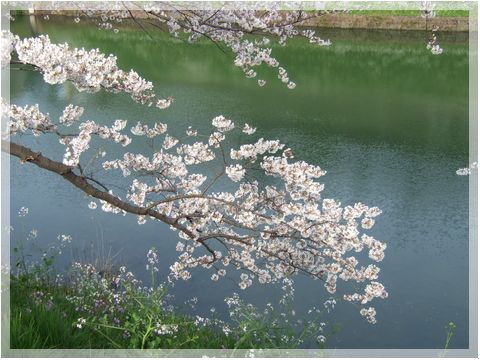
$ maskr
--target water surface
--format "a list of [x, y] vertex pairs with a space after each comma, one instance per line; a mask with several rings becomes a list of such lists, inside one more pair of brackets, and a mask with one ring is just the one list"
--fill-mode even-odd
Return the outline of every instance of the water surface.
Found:
[[[261, 77], [267, 80], [267, 86], [260, 88], [232, 65], [232, 58], [219, 52], [210, 42], [190, 45], [160, 34], [152, 41], [143, 32], [132, 29], [115, 34], [61, 19], [46, 21], [38, 19], [35, 27], [25, 18], [18, 17], [11, 30], [26, 37], [39, 32], [48, 34], [54, 42], [68, 42], [72, 47], [99, 48], [105, 53], [115, 54], [122, 69], [132, 68], [154, 83], [159, 94], [176, 98], [174, 105], [164, 112], [137, 105], [126, 95], [78, 93], [71, 84], [53, 86], [44, 83], [40, 74], [28, 71], [11, 70], [11, 101], [20, 105], [37, 103], [55, 119], [69, 102], [86, 108], [83, 118], [107, 124], [116, 119], [128, 119], [129, 123], [161, 121], [167, 123], [173, 135], [182, 133], [188, 125], [201, 129], [209, 129], [211, 119], [221, 113], [239, 123], [247, 122], [258, 127], [257, 137], [278, 138], [294, 150], [297, 158], [319, 165], [327, 171], [324, 197], [333, 197], [345, 204], [360, 201], [384, 210], [371, 233], [388, 245], [380, 276], [390, 294], [389, 299], [376, 303], [378, 323], [370, 326], [359, 316], [356, 307], [341, 303], [326, 320], [340, 322], [341, 332], [329, 340], [328, 347], [341, 348], [442, 348], [445, 340], [445, 325], [452, 320], [457, 326], [451, 348], [468, 348], [468, 178], [455, 176], [455, 170], [468, 164], [468, 39], [466, 34], [440, 34], [444, 54], [433, 57], [424, 47], [429, 34], [416, 32], [348, 31], [330, 30], [324, 34], [334, 42], [330, 48], [313, 47], [300, 40], [291, 41], [286, 47], [274, 47], [274, 53], [298, 85], [293, 92], [281, 84], [270, 69], [263, 69]], [[118, 262], [126, 265], [141, 277], [145, 276], [145, 254], [152, 245], [158, 248], [164, 274], [175, 257], [176, 236], [167, 227], [151, 221], [140, 227], [133, 216], [118, 216], [89, 210], [87, 197], [57, 176], [30, 165], [21, 165], [15, 159], [11, 164], [11, 207], [14, 244], [22, 235], [22, 226], [39, 229], [38, 243], [43, 247], [62, 232], [73, 236], [73, 250], [63, 260], [104, 256], [110, 248]], [[207, 313], [212, 306], [224, 313], [223, 298], [233, 291], [241, 291], [232, 279], [212, 284], [209, 272], [195, 271], [193, 280], [178, 284], [173, 290], [179, 302], [194, 296], [199, 298], [199, 312]], [[322, 285], [298, 277], [296, 290], [298, 313], [310, 306], [320, 304], [328, 297]], [[279, 298], [280, 292], [276, 287], [256, 285], [242, 294], [249, 300], [260, 305]], [[55, 141], [25, 137], [20, 141], [57, 159], [63, 148]], [[30, 213], [25, 219], [14, 216], [22, 205], [29, 207]], [[152, 152], [139, 142], [130, 151]]]

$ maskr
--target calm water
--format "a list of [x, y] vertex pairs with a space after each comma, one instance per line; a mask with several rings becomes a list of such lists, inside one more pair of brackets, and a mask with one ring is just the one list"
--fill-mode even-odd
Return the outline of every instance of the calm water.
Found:
[[[160, 35], [153, 41], [140, 31], [130, 30], [114, 34], [80, 24], [51, 20], [38, 22], [35, 31], [49, 34], [54, 42], [68, 41], [72, 46], [99, 47], [103, 52], [117, 54], [119, 66], [125, 69], [133, 68], [156, 85], [158, 94], [174, 97], [176, 101], [169, 110], [160, 111], [139, 106], [124, 95], [78, 93], [70, 84], [55, 86], [45, 84], [39, 74], [27, 71], [11, 71], [11, 100], [19, 105], [40, 103], [40, 109], [56, 118], [68, 103], [85, 106], [84, 118], [106, 123], [118, 118], [127, 120], [131, 123], [161, 121], [167, 123], [173, 135], [182, 133], [187, 126], [208, 129], [212, 117], [223, 114], [239, 122], [248, 122], [258, 127], [257, 137], [278, 138], [294, 149], [297, 159], [303, 159], [327, 169], [325, 197], [336, 197], [345, 204], [360, 201], [380, 207], [383, 211], [371, 234], [389, 245], [382, 265], [381, 280], [388, 288], [390, 298], [377, 304], [378, 323], [373, 326], [362, 320], [353, 306], [340, 303], [327, 320], [338, 322], [342, 328], [338, 335], [330, 339], [329, 348], [441, 348], [445, 340], [445, 325], [452, 320], [458, 325], [450, 347], [468, 348], [468, 178], [455, 176], [455, 170], [468, 164], [468, 40], [466, 34], [442, 34], [440, 38], [445, 51], [442, 56], [432, 56], [425, 49], [426, 33], [355, 31], [329, 31], [325, 34], [334, 42], [331, 48], [314, 48], [297, 39], [284, 48], [275, 47], [274, 52], [298, 86], [293, 92], [282, 86], [271, 71], [263, 70], [268, 85], [261, 89], [234, 67], [230, 57], [221, 53], [211, 43], [188, 45]], [[158, 247], [164, 273], [174, 259], [176, 238], [165, 226], [152, 222], [139, 226], [133, 216], [122, 217], [89, 210], [85, 196], [58, 177], [32, 166], [11, 162], [11, 183], [12, 241], [19, 240], [22, 226], [39, 229], [38, 243], [43, 247], [61, 233], [71, 234], [74, 239], [72, 252], [63, 258], [88, 259], [111, 252], [139, 276], [145, 276], [145, 254], [152, 245]], [[206, 312], [213, 306], [223, 313], [222, 299], [232, 291], [240, 291], [233, 281], [211, 282], [208, 274], [198, 270], [191, 281], [178, 284], [173, 290], [179, 302], [195, 296], [200, 299], [198, 312]], [[299, 277], [297, 283], [297, 313], [328, 298], [322, 285]], [[260, 304], [277, 300], [281, 292], [273, 286], [256, 286], [243, 293], [248, 300]], [[56, 158], [62, 148], [53, 138], [47, 142], [25, 137], [23, 142]], [[27, 18], [18, 18], [11, 30], [24, 36], [35, 33]], [[30, 208], [29, 217], [21, 219], [14, 216], [22, 205]], [[152, 152], [143, 145], [134, 143], [130, 151]]]

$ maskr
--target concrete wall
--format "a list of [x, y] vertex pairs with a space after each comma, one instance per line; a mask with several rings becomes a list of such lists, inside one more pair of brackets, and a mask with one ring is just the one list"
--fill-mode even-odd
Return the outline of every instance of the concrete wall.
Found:
[[469, 17], [436, 17], [427, 20], [418, 16], [381, 16], [363, 15], [341, 14], [329, 14], [306, 21], [301, 25], [315, 27], [337, 28], [354, 29], [374, 29], [397, 30], [429, 30], [438, 25], [439, 31], [469, 31]]
[[[307, 20], [301, 26], [332, 28], [357, 29], [372, 29], [395, 30], [431, 30], [434, 26], [438, 26], [438, 31], [460, 31], [469, 32], [469, 17], [435, 17], [427, 20], [419, 16], [379, 16], [369, 15], [337, 14], [328, 14], [319, 17]], [[131, 10], [136, 18], [146, 18], [151, 17], [142, 11]], [[55, 12], [60, 15], [74, 16], [76, 11], [63, 10]], [[35, 10], [35, 14], [40, 15], [50, 13], [50, 11], [40, 10]]]

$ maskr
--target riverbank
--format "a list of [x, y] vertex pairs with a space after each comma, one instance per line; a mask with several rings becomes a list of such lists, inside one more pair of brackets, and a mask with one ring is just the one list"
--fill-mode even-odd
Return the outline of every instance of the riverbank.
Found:
[[232, 348], [236, 345], [234, 337], [225, 335], [221, 330], [210, 324], [201, 324], [194, 318], [165, 310], [161, 305], [160, 294], [154, 291], [147, 297], [134, 288], [130, 288], [128, 292], [118, 292], [110, 291], [90, 278], [88, 286], [77, 288], [64, 284], [60, 285], [53, 282], [39, 281], [34, 275], [11, 276], [10, 284], [10, 345], [12, 349], [133, 349], [160, 348], [164, 349], [183, 348]]
[[[158, 255], [153, 248], [148, 254], [147, 268], [151, 273], [151, 282], [147, 285], [138, 280], [125, 266], [97, 269], [94, 265], [75, 262], [67, 272], [57, 273], [53, 267], [55, 256], [43, 257], [43, 262], [31, 264], [18, 260], [15, 271], [10, 277], [10, 349], [211, 349], [226, 350], [249, 349], [298, 349], [306, 344], [318, 348], [323, 348], [326, 338], [323, 334], [322, 311], [314, 311], [306, 321], [293, 322], [293, 289], [290, 282], [284, 283], [285, 292], [276, 306], [271, 305], [262, 310], [244, 301], [235, 293], [225, 299], [229, 316], [228, 321], [220, 320], [218, 311], [212, 306], [208, 314], [193, 315], [187, 309], [195, 310], [198, 299], [194, 297], [180, 305], [169, 292], [171, 284], [157, 282]], [[333, 326], [329, 336], [338, 330]], [[20, 259], [25, 257], [20, 249]]]
[[[435, 17], [427, 19], [421, 17], [419, 11], [355, 11], [344, 13], [332, 13], [324, 15], [304, 21], [300, 26], [320, 28], [358, 29], [379, 30], [397, 30], [414, 31], [431, 30], [437, 27], [439, 31], [460, 32], [469, 32], [470, 18], [467, 11], [460, 10], [439, 12]], [[132, 10], [131, 13], [135, 18], [140, 19], [155, 18], [142, 11]], [[76, 16], [76, 12], [71, 10], [64, 10], [62, 11], [56, 11], [55, 14], [65, 16]], [[45, 10], [35, 10], [34, 15], [43, 16], [52, 12]], [[19, 14], [27, 15], [28, 12], [20, 10]]]
[[469, 32], [469, 16], [442, 16], [426, 19], [419, 16], [410, 16], [388, 15], [379, 14], [379, 15], [370, 14], [366, 15], [360, 14], [329, 14], [305, 21], [302, 25], [311, 27], [326, 28], [357, 29], [386, 30], [430, 30], [437, 27], [440, 31]]

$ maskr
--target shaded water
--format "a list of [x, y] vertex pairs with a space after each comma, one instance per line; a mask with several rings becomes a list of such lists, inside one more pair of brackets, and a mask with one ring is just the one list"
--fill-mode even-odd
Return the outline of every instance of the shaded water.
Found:
[[[118, 34], [63, 20], [38, 21], [36, 31], [49, 34], [53, 42], [67, 41], [72, 47], [99, 48], [105, 53], [116, 54], [121, 69], [133, 68], [155, 84], [158, 93], [176, 98], [171, 109], [161, 111], [140, 106], [124, 95], [79, 93], [69, 84], [53, 86], [44, 83], [40, 74], [27, 71], [11, 71], [11, 102], [18, 104], [38, 104], [55, 119], [69, 102], [86, 108], [83, 118], [106, 124], [117, 118], [128, 119], [129, 123], [161, 121], [167, 123], [173, 135], [183, 133], [187, 126], [208, 130], [212, 117], [222, 114], [240, 123], [247, 122], [259, 127], [255, 136], [281, 140], [294, 150], [296, 157], [321, 166], [328, 171], [323, 180], [326, 185], [324, 196], [337, 198], [345, 204], [360, 201], [383, 210], [371, 234], [388, 245], [380, 277], [391, 295], [377, 304], [378, 324], [371, 326], [361, 319], [356, 308], [348, 304], [339, 304], [327, 320], [338, 322], [342, 328], [338, 336], [331, 338], [327, 346], [341, 348], [439, 348], [444, 346], [446, 324], [452, 320], [457, 326], [451, 348], [468, 348], [468, 178], [455, 176], [455, 170], [468, 164], [468, 41], [466, 34], [442, 34], [443, 56], [432, 56], [425, 48], [427, 33], [329, 30], [327, 34], [334, 44], [329, 48], [315, 48], [300, 40], [291, 41], [285, 48], [275, 47], [274, 53], [298, 85], [294, 92], [285, 88], [267, 68], [261, 75], [268, 85], [260, 89], [253, 80], [245, 79], [229, 58], [208, 42], [189, 45], [159, 34], [154, 42], [138, 30], [122, 31]], [[158, 248], [164, 274], [175, 257], [176, 236], [165, 226], [152, 222], [139, 226], [133, 216], [122, 217], [89, 210], [85, 196], [58, 177], [32, 166], [11, 162], [11, 207], [14, 244], [21, 235], [22, 224], [39, 230], [39, 243], [45, 245], [61, 233], [71, 234], [74, 238], [72, 255], [75, 259], [102, 255], [102, 248], [118, 252], [117, 261], [141, 276], [145, 274], [145, 254], [153, 245]], [[213, 306], [224, 312], [223, 297], [239, 289], [233, 281], [211, 283], [208, 272], [197, 271], [189, 282], [177, 284], [173, 291], [179, 301], [198, 296], [199, 311], [206, 313]], [[308, 307], [320, 304], [328, 297], [322, 285], [298, 277], [296, 289], [298, 314]], [[248, 300], [261, 304], [277, 299], [281, 293], [276, 287], [256, 285], [243, 293]], [[23, 142], [58, 159], [62, 147], [53, 139], [23, 138]], [[12, 25], [12, 32], [24, 35], [33, 34], [28, 18], [19, 17]], [[30, 208], [29, 217], [20, 219], [14, 216], [22, 205]], [[152, 151], [134, 143], [131, 151]]]

